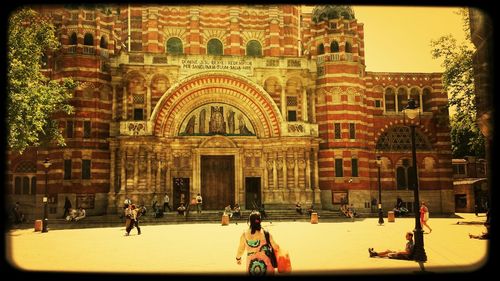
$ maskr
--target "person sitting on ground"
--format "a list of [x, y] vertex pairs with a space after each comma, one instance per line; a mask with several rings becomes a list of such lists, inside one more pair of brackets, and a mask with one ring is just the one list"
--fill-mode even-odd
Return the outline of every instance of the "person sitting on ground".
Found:
[[241, 217], [241, 209], [238, 203], [236, 203], [233, 209], [233, 216], [236, 218], [240, 219]]
[[346, 217], [347, 217], [351, 218], [350, 217], [349, 211], [347, 205], [341, 205], [340, 210], [342, 214]]
[[185, 208], [184, 203], [181, 203], [179, 207], [177, 209], [179, 215], [185, 215], [186, 210], [186, 206]]
[[232, 210], [231, 205], [227, 205], [224, 210], [224, 215], [226, 215], [230, 217], [231, 219], [233, 215], [233, 214]]
[[308, 215], [311, 216], [313, 212], [316, 212], [314, 208], [314, 206], [312, 203], [311, 205], [307, 210]]
[[357, 213], [352, 203], [348, 209], [348, 214], [350, 218], [353, 218], [358, 217]]
[[370, 258], [371, 257], [387, 257], [393, 259], [400, 259], [409, 260], [413, 258], [413, 248], [414, 250], [413, 233], [411, 232], [407, 232], [405, 237], [407, 241], [406, 245], [405, 250], [401, 251], [385, 250], [387, 251], [379, 252], [375, 252], [373, 248], [368, 249]]
[[469, 233], [469, 238], [474, 239], [481, 239], [479, 240], [489, 239], [490, 225], [489, 223], [484, 223], [485, 228], [486, 226], [486, 231], [481, 233], [480, 235], [474, 235]]
[[300, 202], [297, 202], [295, 208], [297, 213], [301, 215], [303, 215], [303, 212]]
[[74, 221], [78, 221], [84, 219], [86, 216], [86, 212], [84, 208], [80, 207], [75, 218], [74, 217]]
[[69, 209], [69, 213], [66, 217], [66, 220], [69, 221], [74, 221], [75, 219], [78, 215], [78, 211], [76, 209], [72, 208]]

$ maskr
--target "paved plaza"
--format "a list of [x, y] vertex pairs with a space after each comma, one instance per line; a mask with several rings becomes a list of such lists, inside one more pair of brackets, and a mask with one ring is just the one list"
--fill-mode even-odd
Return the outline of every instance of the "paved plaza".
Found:
[[[32, 229], [22, 229], [12, 230], [6, 233], [6, 258], [20, 270], [71, 272], [90, 272], [97, 273], [120, 272], [166, 274], [244, 274], [245, 267], [236, 265], [235, 257], [240, 235], [248, 226], [242, 223], [223, 226], [216, 223], [199, 224], [145, 225], [141, 227], [142, 235], [137, 235], [136, 229], [131, 230], [131, 236], [124, 236], [124, 227], [115, 227], [76, 229], [51, 229], [46, 233], [36, 232]], [[369, 257], [367, 249], [372, 246], [375, 250], [396, 249], [404, 249], [405, 233], [414, 229], [414, 218], [396, 218], [395, 222], [389, 223], [386, 218], [384, 226], [379, 226], [376, 218], [360, 218], [353, 222], [321, 222], [321, 217], [319, 224], [311, 224], [307, 222], [263, 222], [263, 226], [271, 232], [281, 247], [289, 251], [294, 274], [388, 274], [417, 273], [423, 271], [418, 262]], [[485, 229], [480, 223], [486, 220], [484, 216], [477, 217], [473, 214], [459, 214], [452, 218], [431, 218], [429, 224], [433, 229], [432, 233], [423, 235], [428, 261], [422, 265], [426, 272], [446, 273], [469, 272], [480, 269], [488, 258], [488, 240], [469, 239], [468, 233], [479, 234]]]

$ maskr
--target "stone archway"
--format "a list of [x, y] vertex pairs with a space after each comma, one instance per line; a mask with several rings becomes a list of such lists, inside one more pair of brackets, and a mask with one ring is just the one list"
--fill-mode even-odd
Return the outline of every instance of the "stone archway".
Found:
[[154, 123], [153, 128], [154, 134], [158, 136], [174, 136], [178, 134], [182, 122], [191, 111], [201, 106], [211, 103], [226, 103], [237, 108], [246, 113], [256, 129], [256, 135], [259, 137], [275, 137], [280, 136], [281, 132], [282, 117], [276, 105], [269, 95], [259, 85], [247, 80], [243, 77], [228, 73], [205, 73], [188, 77], [174, 86], [164, 94], [162, 98], [154, 110], [152, 118]]

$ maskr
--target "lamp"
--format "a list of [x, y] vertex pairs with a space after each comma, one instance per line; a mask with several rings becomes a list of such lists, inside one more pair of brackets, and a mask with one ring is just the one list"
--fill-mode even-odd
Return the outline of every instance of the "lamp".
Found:
[[376, 159], [376, 163], [378, 170], [378, 221], [379, 225], [383, 225], [384, 223], [382, 207], [381, 194], [381, 176], [380, 171], [382, 162], [381, 157], [380, 155], [377, 155]]
[[414, 235], [415, 239], [414, 250], [414, 260], [423, 262], [427, 260], [426, 253], [424, 247], [423, 232], [422, 227], [420, 222], [419, 203], [420, 202], [419, 197], [418, 179], [417, 172], [416, 154], [415, 133], [415, 128], [420, 122], [420, 111], [413, 99], [409, 99], [407, 105], [403, 111], [404, 115], [404, 124], [410, 127], [411, 133], [412, 162], [413, 176], [412, 182], [414, 186], [413, 188], [414, 194], [414, 204], [415, 224]]
[[45, 168], [45, 184], [43, 201], [44, 211], [44, 218], [42, 222], [42, 232], [48, 232], [48, 227], [47, 229], [48, 223], [48, 197], [47, 193], [48, 179], [48, 170], [52, 163], [50, 162], [49, 158], [46, 158], [43, 163], [43, 164]]

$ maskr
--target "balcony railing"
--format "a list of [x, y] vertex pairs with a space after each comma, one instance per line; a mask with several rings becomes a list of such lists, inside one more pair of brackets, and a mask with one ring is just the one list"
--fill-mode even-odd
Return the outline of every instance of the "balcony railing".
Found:
[[95, 53], [95, 47], [93, 46], [85, 46], [84, 44], [83, 49], [83, 54], [94, 55]]

